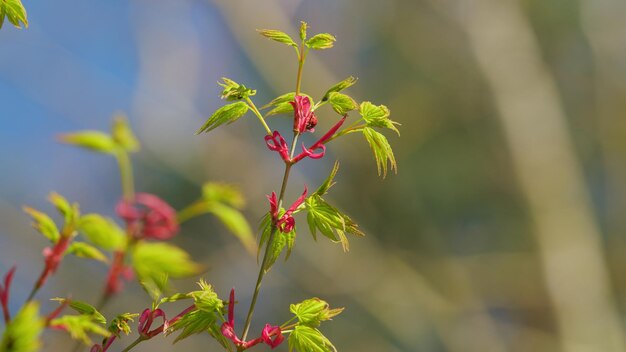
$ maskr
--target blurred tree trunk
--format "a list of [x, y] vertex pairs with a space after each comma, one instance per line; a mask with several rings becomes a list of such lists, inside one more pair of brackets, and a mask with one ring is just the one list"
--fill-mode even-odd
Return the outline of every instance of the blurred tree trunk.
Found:
[[591, 206], [579, 163], [573, 149], [570, 135], [555, 83], [541, 59], [541, 54], [529, 23], [517, 2], [510, 0], [463, 0], [463, 7], [456, 7], [456, 14], [468, 36], [468, 42], [491, 91], [517, 176], [528, 206], [542, 260], [547, 290], [553, 305], [563, 351], [624, 351], [622, 331], [613, 300], [613, 294], [605, 265], [601, 238]]

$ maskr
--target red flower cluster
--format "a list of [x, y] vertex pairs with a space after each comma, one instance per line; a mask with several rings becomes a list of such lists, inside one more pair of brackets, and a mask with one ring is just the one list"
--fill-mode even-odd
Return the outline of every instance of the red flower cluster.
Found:
[[281, 344], [284, 339], [280, 326], [271, 326], [270, 324], [266, 324], [262, 331], [261, 336], [253, 340], [247, 341], [241, 340], [234, 331], [234, 315], [235, 293], [233, 288], [230, 293], [228, 312], [228, 321], [222, 324], [221, 330], [223, 335], [232, 341], [238, 347], [244, 350], [263, 342], [270, 346], [272, 349]]
[[274, 191], [267, 197], [270, 203], [270, 214], [271, 214], [273, 223], [277, 226], [280, 231], [284, 233], [287, 233], [292, 231], [295, 225], [295, 220], [292, 215], [295, 210], [303, 203], [306, 197], [308, 191], [306, 185], [305, 185], [303, 194], [301, 195], [279, 219], [279, 211], [277, 197]]
[[306, 97], [307, 96], [296, 95], [293, 102], [289, 102], [293, 106], [294, 112], [294, 132], [299, 134], [307, 131], [314, 132], [314, 128], [317, 123], [317, 119], [314, 113], [311, 109], [311, 103], [310, 98]]
[[290, 162], [289, 153], [289, 149], [285, 140], [278, 131], [274, 131], [272, 135], [266, 135], [265, 140], [267, 147], [272, 151], [277, 151], [283, 160], [288, 163]]
[[[142, 313], [139, 318], [138, 325], [138, 331], [140, 335], [146, 338], [151, 338], [161, 333], [166, 322], [166, 319], [164, 311], [160, 309], [153, 310], [149, 309], [145, 309]], [[151, 330], [150, 329], [155, 319], [159, 318], [160, 316], [163, 320], [163, 324], [156, 328]]]
[[[323, 157], [326, 149], [324, 144], [331, 138], [342, 125], [347, 117], [345, 114], [342, 119], [337, 122], [333, 127], [316, 142], [312, 146], [308, 148], [305, 147], [303, 143], [302, 148], [302, 152], [291, 160], [292, 163], [295, 163], [308, 156], [313, 159], [318, 159]], [[320, 151], [318, 153], [314, 153], [314, 151], [319, 149]]]
[[[303, 143], [302, 148], [302, 152], [292, 159], [289, 156], [289, 149], [285, 140], [278, 131], [274, 131], [272, 135], [265, 136], [266, 146], [272, 151], [277, 151], [285, 163], [294, 164], [308, 156], [313, 159], [318, 159], [323, 157], [326, 149], [324, 144], [333, 137], [336, 132], [344, 123], [348, 115], [344, 115], [342, 119], [337, 122], [333, 127], [316, 142], [312, 146], [307, 148]], [[319, 152], [314, 152], [319, 149]]]
[[117, 204], [116, 211], [119, 216], [126, 221], [129, 232], [138, 238], [144, 238], [160, 240], [166, 240], [171, 238], [178, 232], [179, 228], [176, 218], [176, 212], [170, 205], [155, 195], [144, 193], [136, 193], [134, 201], [122, 200]]

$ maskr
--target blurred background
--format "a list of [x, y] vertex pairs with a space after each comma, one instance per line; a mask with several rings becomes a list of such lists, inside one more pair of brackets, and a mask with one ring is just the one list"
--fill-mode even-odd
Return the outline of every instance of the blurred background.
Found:
[[[339, 245], [313, 240], [303, 225], [289, 262], [276, 264], [264, 282], [251, 334], [268, 321], [283, 321], [289, 317], [288, 305], [315, 295], [347, 310], [321, 329], [340, 351], [626, 351], [625, 333], [626, 273], [626, 216], [626, 98], [626, 3], [620, 0], [569, 1], [513, 0], [247, 0], [24, 1], [31, 27], [20, 31], [5, 23], [0, 38], [0, 273], [18, 263], [12, 302], [16, 310], [41, 270], [45, 239], [30, 228], [23, 204], [53, 213], [45, 197], [53, 190], [80, 204], [83, 211], [112, 215], [121, 192], [115, 159], [58, 144], [54, 137], [63, 132], [87, 129], [108, 130], [113, 113], [125, 112], [142, 142], [142, 151], [133, 155], [137, 190], [156, 193], [179, 209], [198, 198], [203, 181], [224, 181], [240, 186], [249, 202], [244, 212], [254, 227], [268, 207], [265, 195], [279, 188], [283, 165], [263, 146], [263, 130], [252, 115], [210, 134], [195, 136], [194, 132], [221, 104], [217, 80], [224, 75], [259, 91], [254, 100], [260, 106], [295, 86], [296, 59], [292, 48], [260, 38], [254, 29], [275, 27], [296, 37], [300, 19], [309, 22], [309, 33], [327, 32], [337, 35], [336, 48], [311, 53], [305, 67], [303, 90], [318, 99], [329, 86], [352, 74], [360, 79], [347, 93], [357, 99], [387, 105], [401, 126], [401, 138], [386, 132], [399, 164], [399, 172], [381, 180], [366, 141], [354, 134], [333, 143], [324, 159], [301, 162], [290, 180], [287, 199], [295, 199], [305, 182], [314, 189], [327, 176], [335, 159], [342, 163], [330, 200], [359, 223], [367, 238], [351, 238], [351, 252], [344, 254]], [[214, 217], [205, 216], [186, 223], [174, 241], [210, 269], [204, 276], [223, 298], [235, 286], [243, 308], [249, 304], [258, 264]], [[72, 295], [79, 300], [96, 301], [106, 272], [103, 265], [68, 257], [38, 298]], [[198, 335], [174, 345], [160, 337], [140, 345], [136, 351], [179, 351], [219, 350], [207, 335]], [[149, 297], [134, 283], [123, 298], [114, 299], [104, 313], [137, 312], [148, 306]], [[46, 332], [44, 351], [67, 351], [72, 344], [64, 333]], [[319, 112], [320, 130], [328, 128], [335, 119], [330, 109]], [[277, 116], [268, 121], [275, 128], [289, 129], [289, 120]], [[194, 289], [194, 279], [174, 282], [181, 291]], [[51, 311], [57, 303], [44, 301], [42, 311]], [[246, 309], [239, 309], [237, 319], [240, 330]]]

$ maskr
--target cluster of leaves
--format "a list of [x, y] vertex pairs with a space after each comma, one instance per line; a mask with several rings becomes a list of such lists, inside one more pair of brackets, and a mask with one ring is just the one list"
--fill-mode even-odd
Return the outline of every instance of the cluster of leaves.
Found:
[[317, 34], [312, 37], [307, 39], [307, 22], [301, 22], [300, 31], [299, 30], [300, 39], [303, 44], [299, 46], [289, 35], [279, 30], [269, 29], [262, 29], [258, 30], [259, 34], [269, 39], [294, 47], [298, 55], [302, 55], [302, 50], [311, 49], [319, 50], [332, 48], [336, 39], [334, 36], [328, 33], [321, 33]]
[[[388, 171], [388, 165], [392, 170], [397, 171], [397, 166], [394, 154], [386, 137], [376, 129], [389, 129], [400, 135], [397, 127], [398, 123], [390, 119], [390, 110], [384, 105], [375, 105], [368, 101], [359, 104], [351, 97], [341, 92], [356, 83], [357, 79], [351, 76], [334, 85], [326, 91], [322, 98], [314, 104], [312, 110], [316, 110], [323, 105], [329, 104], [336, 113], [343, 116], [356, 109], [361, 116], [360, 120], [356, 121], [349, 127], [337, 133], [331, 140], [345, 134], [361, 132], [371, 148], [376, 162], [379, 175], [385, 177]], [[295, 92], [289, 92], [277, 97], [262, 107], [262, 109], [271, 108], [265, 116], [293, 114], [293, 106], [289, 103], [294, 100]], [[313, 101], [310, 96], [303, 93]]]
[[305, 351], [328, 352], [336, 351], [336, 349], [330, 341], [321, 332], [318, 328], [321, 322], [329, 320], [342, 312], [344, 308], [340, 308], [330, 309], [328, 303], [318, 298], [311, 298], [297, 304], [290, 305], [290, 310], [298, 320], [290, 334], [289, 339], [289, 350]]
[[[138, 280], [153, 298], [160, 297], [168, 288], [169, 279], [187, 277], [198, 274], [202, 269], [200, 265], [192, 261], [186, 251], [169, 243], [146, 241], [135, 239], [112, 219], [95, 213], [81, 214], [78, 204], [69, 202], [59, 194], [53, 193], [48, 197], [64, 220], [63, 226], [58, 226], [50, 215], [30, 207], [24, 207], [24, 211], [32, 217], [32, 226], [52, 243], [53, 248], [47, 256], [54, 255], [56, 261], [52, 269], [48, 268], [50, 262], [47, 258], [42, 283], [54, 270], [65, 254], [72, 254], [82, 258], [94, 259], [110, 265], [116, 252], [127, 252], [130, 257], [130, 263]], [[203, 186], [201, 198], [178, 214], [178, 221], [182, 222], [200, 214], [213, 213], [252, 253], [256, 248], [251, 229], [239, 209], [245, 204], [242, 194], [234, 186], [218, 183], [208, 183]], [[107, 338], [112, 334], [119, 337], [120, 332], [127, 334], [132, 330], [128, 324], [137, 314], [126, 313], [118, 316], [111, 323], [108, 330], [102, 326], [106, 324], [106, 320], [94, 307], [82, 302], [57, 299], [64, 305], [68, 305], [81, 313], [80, 315], [68, 315], [48, 320], [45, 324], [52, 327], [59, 327], [69, 332], [74, 338], [89, 344], [88, 334], [92, 332]], [[110, 134], [98, 131], [82, 131], [61, 136], [61, 141], [101, 153], [113, 155], [119, 160], [121, 168], [130, 166], [124, 164], [128, 157], [128, 153], [139, 150], [139, 143], [122, 115], [115, 119]], [[12, 328], [5, 330], [5, 346], [16, 346], [21, 340], [13, 342], [14, 336], [33, 336], [35, 342], [37, 334], [15, 334], [25, 327], [20, 327], [20, 317], [26, 314], [32, 315], [37, 306], [28, 305], [11, 323]], [[198, 292], [205, 292], [211, 286], [202, 286], [203, 291], [193, 292], [184, 297], [197, 297], [199, 306], [206, 307]], [[37, 345], [33, 342], [31, 348], [22, 351], [32, 351], [37, 349]], [[76, 240], [78, 235], [84, 240]], [[195, 313], [196, 318], [202, 314]]]
[[26, 10], [22, 4], [21, 0], [2, 0], [0, 3], [0, 28], [2, 28], [5, 18], [12, 24], [17, 28], [28, 27], [28, 23]]
[[[182, 278], [198, 274], [203, 269], [200, 265], [193, 262], [184, 250], [168, 243], [162, 242], [155, 243], [142, 241], [134, 244], [129, 249], [131, 256], [131, 263], [139, 281], [152, 297], [158, 296], [168, 289], [167, 284], [170, 278]], [[210, 213], [216, 216], [244, 245], [251, 253], [256, 249], [250, 226], [240, 211], [245, 202], [239, 190], [233, 186], [219, 183], [206, 183], [202, 189], [202, 198], [180, 211], [177, 216], [177, 221], [181, 223], [201, 214]], [[123, 173], [124, 163], [128, 157], [127, 153], [139, 151], [140, 146], [125, 117], [118, 114], [114, 119], [110, 134], [99, 131], [84, 131], [62, 135], [61, 141], [94, 151], [115, 156], [118, 160]], [[79, 230], [92, 242], [102, 248], [110, 250], [127, 250], [128, 235], [111, 219], [105, 218], [97, 214], [89, 214], [80, 219]]]
[[364, 234], [353, 221], [350, 217], [344, 214], [336, 208], [328, 203], [323, 197], [334, 184], [334, 179], [339, 168], [339, 163], [336, 162], [330, 174], [323, 184], [310, 196], [305, 200], [305, 207], [307, 211], [307, 220], [311, 234], [316, 239], [317, 230], [333, 242], [341, 243], [344, 251], [349, 251], [349, 243], [345, 234], [347, 233], [358, 236], [364, 236]]
[[[391, 147], [386, 137], [376, 130], [389, 129], [399, 135], [397, 127], [398, 123], [390, 119], [390, 110], [384, 105], [376, 105], [366, 100], [359, 104], [355, 99], [342, 92], [357, 83], [356, 77], [351, 76], [330, 87], [317, 102], [309, 95], [305, 93], [299, 94], [309, 98], [314, 104], [312, 110], [315, 111], [322, 106], [328, 104], [338, 114], [343, 116], [352, 111], [357, 111], [361, 118], [354, 122], [352, 126], [337, 133], [331, 140], [342, 135], [357, 132], [361, 132], [373, 153], [379, 175], [386, 176], [389, 168], [397, 172], [397, 164]], [[275, 98], [260, 108], [267, 111], [261, 116], [259, 112], [249, 98], [257, 92], [227, 78], [223, 78], [224, 83], [219, 84], [225, 88], [221, 97], [236, 102], [228, 104], [216, 110], [196, 133], [208, 132], [224, 124], [230, 124], [241, 118], [250, 110], [254, 111], [262, 120], [270, 116], [280, 115], [285, 116], [293, 116], [293, 103], [296, 92], [287, 92]], [[305, 55], [307, 49], [326, 49], [332, 47], [335, 39], [332, 35], [326, 33], [318, 34], [306, 41], [306, 24], [303, 22], [304, 48], [299, 47], [291, 37], [285, 33], [275, 30], [259, 30], [260, 34], [268, 38], [295, 47], [299, 57]]]
[[202, 333], [206, 331], [223, 346], [230, 351], [229, 341], [221, 334], [220, 325], [224, 318], [224, 303], [215, 292], [210, 284], [203, 280], [199, 281], [200, 290], [194, 291], [187, 294], [180, 294], [164, 298], [159, 301], [159, 304], [176, 301], [183, 299], [193, 299], [195, 308], [176, 321], [166, 330], [166, 335], [180, 330], [180, 333], [173, 342], [177, 342], [194, 334]]
[[[275, 237], [269, 250], [265, 271], [269, 271], [285, 248], [287, 249], [285, 257], [285, 262], [289, 258], [292, 250], [295, 244], [296, 234], [296, 226], [292, 229], [293, 230]], [[259, 246], [259, 250], [257, 253], [257, 260], [260, 253], [260, 249], [268, 242], [271, 233], [274, 229], [272, 223], [272, 215], [268, 212], [263, 218], [259, 226], [259, 232], [261, 233]], [[279, 218], [284, 215], [285, 209], [281, 207], [278, 214]]]
[[[48, 199], [57, 209], [64, 219], [64, 224], [61, 231], [51, 217], [45, 213], [30, 207], [23, 207], [24, 211], [31, 216], [33, 228], [43, 235], [54, 245], [58, 244], [62, 237], [69, 237], [71, 241], [64, 253], [59, 253], [59, 255], [72, 254], [82, 258], [92, 259], [107, 263], [109, 258], [96, 246], [105, 249], [112, 249], [113, 244], [124, 246], [123, 239], [118, 241], [116, 236], [117, 232], [113, 231], [108, 231], [93, 226], [94, 217], [99, 216], [91, 213], [82, 217], [77, 203], [70, 204], [64, 197], [56, 193], [51, 193]], [[113, 222], [100, 218], [110, 230], [119, 229]], [[79, 232], [84, 235], [85, 239], [91, 243], [73, 240]]]
[[73, 339], [81, 341], [86, 345], [90, 345], [94, 342], [89, 338], [89, 334], [96, 334], [105, 338], [111, 336], [111, 331], [106, 326], [106, 319], [96, 308], [89, 304], [84, 302], [71, 300], [63, 298], [53, 298], [62, 305], [66, 305], [80, 314], [76, 315], [66, 315], [49, 320], [49, 326], [63, 329], [71, 335]]
[[[364, 234], [350, 217], [328, 203], [323, 197], [335, 183], [334, 180], [339, 168], [339, 163], [336, 162], [329, 176], [316, 191], [306, 198], [305, 202], [294, 213], [306, 210], [307, 214], [307, 220], [311, 235], [316, 241], [318, 231], [327, 238], [336, 243], [340, 243], [345, 252], [349, 250], [349, 243], [346, 234], [350, 234], [362, 237]], [[295, 244], [296, 234], [296, 227], [294, 226], [293, 230], [276, 237], [269, 250], [269, 254], [266, 271], [268, 271], [275, 262], [282, 252], [286, 249], [285, 261], [288, 259]], [[268, 240], [273, 229], [271, 214], [267, 213], [263, 218], [259, 227], [260, 235], [259, 251]], [[285, 208], [279, 209], [279, 218], [284, 214]]]

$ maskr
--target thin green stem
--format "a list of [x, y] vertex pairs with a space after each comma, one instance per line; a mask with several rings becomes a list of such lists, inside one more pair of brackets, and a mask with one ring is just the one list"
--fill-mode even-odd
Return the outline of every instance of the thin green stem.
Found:
[[246, 101], [252, 110], [258, 118], [262, 124], [266, 131], [268, 135], [271, 135], [272, 133], [270, 129], [262, 115], [257, 108], [253, 102], [249, 97], [246, 97]]
[[307, 52], [308, 49], [305, 49], [304, 44], [303, 42], [300, 47], [300, 53], [298, 57], [299, 58], [298, 63], [298, 69], [296, 83], [296, 89], [295, 94], [298, 95], [300, 94], [301, 81], [302, 77], [302, 71], [303, 65], [305, 61]]
[[194, 217], [198, 216], [205, 213], [207, 208], [206, 203], [202, 201], [197, 201], [179, 211], [176, 217], [178, 223], [181, 224], [189, 220]]
[[134, 348], [135, 346], [144, 341], [148, 339], [142, 336], [139, 336], [135, 341], [122, 350], [122, 352], [127, 352]]
[[280, 326], [281, 330], [285, 330], [286, 329], [290, 326], [289, 324], [295, 320], [296, 318], [297, 320], [297, 316], [293, 316], [293, 317], [284, 323]]
[[300, 134], [296, 132], [295, 134], [294, 132], [294, 137], [290, 152], [290, 159], [293, 159], [294, 154], [295, 150], [295, 149], [299, 135]]
[[128, 201], [132, 201], [135, 195], [134, 188], [133, 172], [132, 167], [128, 153], [125, 151], [119, 151], [116, 155], [120, 171], [123, 198]]
[[[268, 254], [274, 240], [277, 230], [276, 224], [272, 224], [272, 228], [270, 234], [265, 250], [262, 262], [259, 271], [251, 303], [246, 319], [242, 336], [242, 341], [246, 339], [250, 327], [251, 321], [263, 278], [266, 273], [266, 268], [269, 256]], [[283, 178], [278, 202], [280, 207], [282, 203], [292, 164], [286, 164], [285, 170]]]
[[42, 282], [43, 279], [46, 273], [46, 269], [44, 268], [38, 279], [36, 283], [31, 290], [26, 300], [26, 304], [27, 303], [33, 300], [35, 296], [41, 287], [40, 282]]

